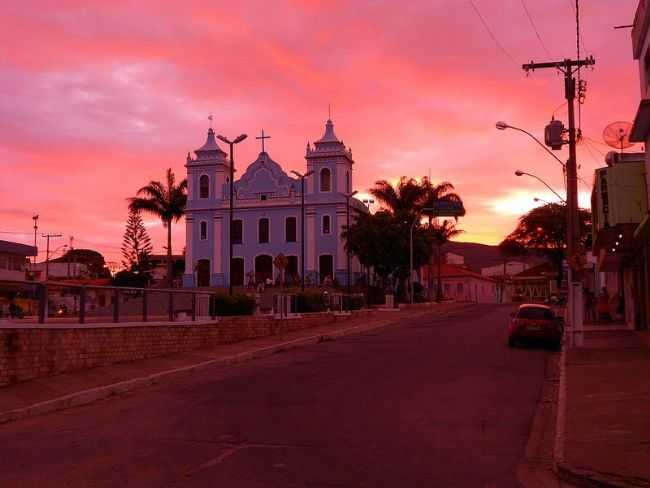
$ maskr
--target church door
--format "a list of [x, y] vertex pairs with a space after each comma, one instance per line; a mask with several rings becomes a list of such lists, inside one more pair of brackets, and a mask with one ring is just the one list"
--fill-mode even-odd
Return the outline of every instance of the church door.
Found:
[[202, 259], [198, 260], [196, 269], [197, 273], [197, 287], [210, 287], [210, 259]]
[[255, 258], [255, 278], [257, 283], [265, 282], [267, 278], [273, 280], [273, 258], [269, 255], [260, 255]]
[[320, 284], [324, 284], [325, 281], [328, 280], [330, 285], [334, 278], [333, 259], [333, 255], [321, 255], [319, 258], [319, 270]]
[[244, 258], [233, 258], [232, 263], [231, 274], [233, 286], [244, 286]]

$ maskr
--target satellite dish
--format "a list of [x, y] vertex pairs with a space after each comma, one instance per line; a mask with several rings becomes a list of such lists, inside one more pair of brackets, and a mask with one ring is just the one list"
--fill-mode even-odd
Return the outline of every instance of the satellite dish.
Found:
[[624, 121], [617, 121], [606, 126], [603, 132], [603, 139], [606, 144], [623, 152], [624, 149], [631, 147], [635, 144], [629, 141], [630, 132], [632, 128], [632, 123]]

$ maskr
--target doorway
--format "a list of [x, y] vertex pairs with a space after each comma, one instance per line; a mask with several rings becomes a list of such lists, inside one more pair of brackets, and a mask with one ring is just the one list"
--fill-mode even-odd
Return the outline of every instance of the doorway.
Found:
[[197, 263], [197, 287], [210, 287], [210, 259], [200, 259]]
[[255, 258], [255, 275], [256, 283], [264, 282], [268, 279], [273, 280], [273, 258], [269, 255], [260, 255]]

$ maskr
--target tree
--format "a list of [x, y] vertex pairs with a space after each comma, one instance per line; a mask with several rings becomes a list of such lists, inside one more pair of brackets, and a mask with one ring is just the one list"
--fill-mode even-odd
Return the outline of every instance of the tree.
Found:
[[170, 167], [166, 173], [166, 184], [156, 181], [151, 181], [145, 186], [138, 190], [135, 197], [129, 199], [129, 209], [133, 211], [143, 211], [156, 216], [161, 219], [163, 225], [167, 230], [167, 283], [170, 288], [173, 280], [172, 247], [172, 223], [177, 222], [184, 214], [187, 198], [187, 180], [183, 180], [177, 184], [176, 183], [174, 174]]
[[438, 267], [436, 293], [436, 301], [439, 302], [443, 299], [442, 290], [442, 279], [441, 275], [442, 255], [442, 247], [453, 238], [464, 232], [464, 231], [456, 228], [456, 223], [445, 219], [441, 224], [437, 224], [434, 222], [430, 230], [433, 237], [433, 241], [436, 246], [436, 254]]
[[[525, 248], [535, 252], [547, 258], [557, 268], [557, 283], [559, 288], [562, 282], [563, 264], [567, 242], [567, 232], [566, 205], [556, 203], [550, 203], [533, 209], [519, 218], [518, 224], [514, 231], [506, 237], [506, 241], [513, 241]], [[591, 212], [580, 208], [579, 213], [580, 233], [581, 239], [580, 246], [583, 247], [587, 241], [591, 226]]]
[[[411, 222], [396, 218], [394, 214], [386, 210], [382, 210], [374, 214], [369, 214], [355, 209], [354, 219], [349, 229], [344, 229], [342, 236], [345, 241], [345, 248], [359, 259], [360, 263], [367, 267], [372, 267], [385, 284], [392, 278], [398, 280], [400, 295], [405, 291], [404, 283], [408, 276], [410, 268], [409, 234]], [[422, 266], [427, 262], [432, 251], [432, 242], [431, 235], [421, 224], [416, 223], [413, 234], [414, 264], [416, 268]]]
[[107, 278], [111, 276], [104, 259], [103, 255], [96, 251], [88, 249], [83, 249], [71, 249], [62, 256], [51, 260], [51, 262], [71, 262], [85, 264], [88, 270], [89, 277], [94, 278]]
[[144, 225], [140, 212], [132, 210], [130, 210], [126, 225], [126, 228], [123, 237], [122, 252], [123, 258], [122, 263], [125, 268], [131, 272], [146, 273], [149, 269], [149, 262], [153, 249], [150, 238]]
[[368, 191], [393, 215], [404, 218], [411, 221], [421, 207], [427, 193], [427, 188], [419, 183], [413, 178], [402, 176], [395, 186], [385, 180], [380, 180], [375, 183], [375, 187]]
[[[454, 192], [455, 188], [450, 182], [442, 182], [438, 184], [432, 184], [428, 178], [425, 178], [421, 185], [425, 190], [424, 199], [422, 203], [422, 208], [435, 208], [441, 203], [456, 203], [463, 207], [462, 215], [466, 214], [465, 213], [463, 202], [460, 196]], [[429, 263], [428, 284], [428, 289], [431, 291], [433, 287], [433, 258], [434, 254], [432, 253]], [[428, 220], [429, 228], [433, 228], [433, 219], [436, 213], [424, 210], [424, 214], [428, 216]], [[440, 260], [439, 253], [440, 249], [438, 249], [438, 271], [440, 276]], [[441, 293], [439, 290], [436, 295], [436, 300], [440, 302]], [[439, 275], [437, 289], [440, 290], [440, 283], [441, 279]], [[448, 236], [443, 243], [448, 241], [452, 236]]]

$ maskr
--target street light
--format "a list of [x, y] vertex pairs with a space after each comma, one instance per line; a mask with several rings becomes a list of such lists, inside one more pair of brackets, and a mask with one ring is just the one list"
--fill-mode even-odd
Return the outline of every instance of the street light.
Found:
[[413, 266], [414, 268], [413, 260], [414, 262], [413, 253], [413, 232], [415, 224], [420, 220], [422, 213], [426, 211], [434, 212], [437, 211], [433, 208], [423, 208], [417, 211], [416, 216], [411, 224], [410, 229], [410, 237], [409, 241], [410, 249], [410, 262], [409, 285], [410, 291], [409, 295], [411, 306], [414, 302], [413, 283]]
[[535, 141], [539, 145], [549, 154], [565, 168], [566, 164], [561, 160], [550, 150], [538, 139], [534, 135], [527, 131], [518, 127], [512, 126], [502, 121], [500, 121], [495, 124], [495, 126], [498, 130], [502, 130], [511, 129], [521, 132], [527, 135]]
[[[351, 292], [351, 254], [348, 245], [347, 248], [347, 285], [348, 303], [348, 307], [350, 306], [349, 303]], [[353, 192], [345, 194], [344, 195], [346, 199], [347, 219], [347, 229], [349, 234], [350, 222], [350, 199], [359, 192], [354, 190]]]
[[305, 247], [304, 243], [305, 239], [305, 230], [304, 232], [305, 225], [305, 221], [305, 179], [315, 173], [313, 170], [309, 171], [304, 174], [302, 174], [292, 169], [292, 173], [298, 177], [301, 181], [301, 291], [305, 292], [304, 291], [305, 287], [305, 263], [304, 259], [305, 251]]
[[230, 183], [229, 220], [229, 229], [228, 233], [229, 237], [229, 266], [228, 270], [229, 276], [229, 294], [233, 295], [232, 269], [233, 249], [233, 238], [232, 234], [233, 226], [234, 189], [234, 164], [233, 147], [247, 138], [247, 134], [242, 134], [232, 141], [231, 141], [222, 135], [217, 135], [217, 138], [223, 142], [229, 145], [230, 169]]
[[516, 170], [515, 173], [516, 176], [521, 176], [526, 175], [536, 179], [542, 183], [544, 185], [554, 194], [559, 198], [561, 202], [566, 203], [566, 200], [561, 197], [552, 187], [543, 180], [537, 176], [533, 174], [521, 171], [522, 170]]

